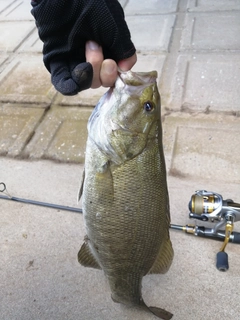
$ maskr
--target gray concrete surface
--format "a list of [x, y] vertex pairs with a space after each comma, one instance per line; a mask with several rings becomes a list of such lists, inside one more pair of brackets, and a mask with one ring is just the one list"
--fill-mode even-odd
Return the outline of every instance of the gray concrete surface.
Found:
[[[19, 319], [42, 319], [91, 320], [125, 319], [154, 320], [154, 316], [112, 302], [108, 285], [102, 271], [82, 268], [78, 263], [76, 257], [85, 233], [81, 214], [50, 209], [3, 200], [0, 200], [1, 207], [0, 224], [1, 228], [0, 239], [1, 243], [0, 256], [0, 290], [1, 308], [0, 319], [8, 320]], [[147, 304], [160, 306], [172, 311], [176, 320], [205, 319], [218, 320], [224, 318], [233, 320], [239, 317], [240, 262], [238, 245], [229, 244], [227, 248], [230, 268], [226, 273], [219, 272], [215, 267], [215, 256], [220, 247], [220, 242], [194, 237], [171, 229], [171, 236], [175, 252], [174, 262], [169, 272], [164, 275], [150, 275], [145, 277], [143, 283], [143, 296]], [[14, 196], [60, 204], [76, 207], [76, 196], [82, 169], [79, 164], [59, 164], [47, 161], [37, 161], [33, 162], [0, 158], [1, 180], [6, 183], [9, 193]], [[187, 205], [194, 190], [204, 188], [216, 190], [227, 198], [239, 199], [240, 188], [238, 184], [187, 178], [169, 176], [169, 190], [171, 198], [172, 223], [185, 224], [189, 222]], [[236, 231], [240, 231], [240, 226], [236, 224]]]
[[[211, 190], [240, 202], [240, 67], [240, 4], [238, 0], [128, 0], [121, 0], [138, 54], [138, 61], [133, 70], [140, 71], [158, 70], [158, 83], [162, 98], [164, 145], [167, 166], [172, 219], [173, 224], [188, 224], [188, 201], [196, 189]], [[56, 92], [51, 84], [49, 75], [42, 63], [42, 47], [30, 10], [30, 0], [0, 0], [0, 180], [6, 183], [9, 193], [15, 196], [77, 207], [76, 198], [83, 165], [86, 136], [86, 123], [93, 107], [107, 88], [88, 90], [73, 97], [66, 97]], [[21, 204], [0, 199], [0, 320], [50, 319], [65, 320], [155, 319], [155, 317], [111, 302], [108, 285], [102, 272], [81, 267], [75, 259], [85, 234], [81, 214]], [[221, 243], [170, 230], [175, 252], [173, 265], [167, 274], [146, 276], [143, 282], [143, 296], [147, 304], [163, 307], [173, 312], [175, 320], [217, 320], [222, 319], [237, 320], [240, 315], [239, 299], [240, 283], [240, 247], [234, 243], [227, 246], [230, 268], [227, 273], [220, 273], [215, 267], [215, 257]], [[240, 226], [236, 223], [235, 230], [240, 232]]]

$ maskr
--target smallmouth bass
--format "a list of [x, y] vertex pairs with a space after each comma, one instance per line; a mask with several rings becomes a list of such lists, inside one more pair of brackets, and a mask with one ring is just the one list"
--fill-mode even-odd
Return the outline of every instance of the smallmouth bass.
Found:
[[83, 214], [86, 231], [85, 241], [78, 254], [78, 260], [82, 266], [102, 269], [107, 277], [113, 300], [128, 305], [135, 305], [153, 313], [161, 319], [171, 319], [173, 314], [160, 308], [154, 307], [147, 307], [142, 298], [141, 285], [143, 276], [154, 273], [166, 273], [170, 266], [173, 258], [173, 250], [169, 235], [170, 215], [165, 163], [162, 144], [162, 134], [160, 108], [160, 97], [156, 82], [157, 72], [140, 73], [128, 72], [120, 73], [115, 85], [99, 101], [88, 121], [88, 137], [86, 149], [85, 168], [82, 185], [79, 192], [79, 198], [82, 197]]

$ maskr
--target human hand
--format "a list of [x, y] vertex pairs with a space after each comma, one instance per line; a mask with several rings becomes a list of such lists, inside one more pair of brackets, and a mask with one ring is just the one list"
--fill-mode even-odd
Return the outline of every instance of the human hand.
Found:
[[101, 86], [105, 87], [109, 87], [113, 86], [117, 78], [118, 74], [118, 69], [123, 71], [127, 71], [131, 69], [136, 62], [137, 58], [136, 54], [135, 54], [128, 58], [120, 61], [119, 60], [118, 65], [114, 60], [110, 59], [104, 59], [104, 57], [102, 49], [97, 43], [89, 40], [86, 44], [86, 49], [85, 53], [87, 62], [91, 63], [93, 70], [93, 80], [92, 78], [91, 88], [97, 88]]
[[106, 86], [113, 85], [117, 75], [117, 63], [119, 68], [125, 71], [130, 69], [136, 61], [135, 48], [131, 40], [130, 33], [124, 18], [124, 14], [121, 6], [117, 0], [71, 0], [70, 2], [65, 0], [32, 0], [32, 13], [36, 21], [40, 37], [44, 44], [43, 51], [44, 64], [51, 74], [52, 83], [58, 91], [65, 95], [74, 95], [81, 91], [90, 87], [95, 88], [101, 85]]

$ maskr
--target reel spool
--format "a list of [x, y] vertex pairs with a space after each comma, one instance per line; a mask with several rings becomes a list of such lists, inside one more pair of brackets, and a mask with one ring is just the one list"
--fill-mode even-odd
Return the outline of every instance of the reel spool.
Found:
[[213, 223], [214, 220], [218, 220], [222, 219], [220, 214], [223, 204], [223, 199], [221, 195], [216, 193], [204, 191], [197, 191], [194, 195], [193, 194], [189, 203], [189, 208], [190, 212], [189, 214], [190, 218], [194, 218], [199, 220], [208, 221], [210, 218]]

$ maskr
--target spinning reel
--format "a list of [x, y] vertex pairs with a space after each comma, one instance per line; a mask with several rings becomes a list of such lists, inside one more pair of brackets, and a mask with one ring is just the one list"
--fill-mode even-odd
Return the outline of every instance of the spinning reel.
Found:
[[[216, 258], [216, 266], [218, 270], [225, 271], [229, 269], [228, 256], [225, 250], [228, 242], [236, 243], [240, 244], [240, 233], [236, 232], [233, 232], [234, 222], [240, 221], [240, 204], [230, 199], [224, 200], [220, 194], [203, 190], [198, 190], [192, 196], [188, 206], [190, 211], [189, 216], [190, 218], [208, 222], [215, 223], [214, 228], [207, 228], [203, 226], [190, 225], [182, 226], [172, 224], [170, 228], [179, 230], [202, 237], [206, 237], [217, 240], [224, 241]], [[219, 229], [224, 228], [225, 230]]]

